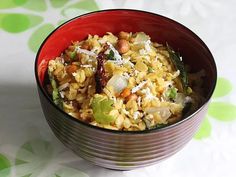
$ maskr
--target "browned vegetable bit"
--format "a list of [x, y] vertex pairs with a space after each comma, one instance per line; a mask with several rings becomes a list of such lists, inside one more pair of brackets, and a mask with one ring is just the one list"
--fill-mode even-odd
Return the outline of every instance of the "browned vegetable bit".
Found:
[[97, 59], [97, 69], [95, 74], [96, 90], [97, 93], [101, 93], [102, 92], [104, 87], [105, 87], [107, 82], [107, 78], [105, 74], [105, 70], [104, 65], [105, 59], [107, 59], [107, 56], [104, 54], [106, 50], [107, 50], [109, 46], [106, 44], [103, 48], [103, 50], [98, 54]]
[[127, 32], [121, 31], [118, 35], [119, 40], [120, 39], [123, 39], [128, 40], [129, 38], [129, 33]]
[[129, 51], [130, 47], [129, 42], [128, 41], [124, 39], [120, 39], [117, 43], [117, 49], [120, 54], [123, 54]]

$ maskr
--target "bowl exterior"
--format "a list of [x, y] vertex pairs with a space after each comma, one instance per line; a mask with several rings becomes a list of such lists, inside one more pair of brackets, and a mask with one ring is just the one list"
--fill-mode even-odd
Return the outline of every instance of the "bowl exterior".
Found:
[[203, 107], [201, 111], [194, 115], [187, 121], [185, 121], [176, 126], [159, 131], [155, 131], [147, 133], [140, 133], [136, 134], [134, 133], [126, 134], [104, 131], [80, 124], [75, 122], [57, 110], [48, 101], [39, 88], [39, 94], [41, 103], [45, 117], [53, 132], [60, 141], [67, 147], [72, 150], [81, 157], [95, 164], [106, 168], [120, 170], [129, 170], [153, 164], [165, 159], [179, 151], [186, 143], [190, 141], [198, 128], [200, 123], [206, 112], [208, 104]]
[[[62, 143], [83, 158], [95, 164], [109, 169], [128, 170], [153, 164], [165, 159], [179, 151], [193, 137], [206, 113], [209, 101], [215, 86], [216, 80], [216, 68], [213, 57], [206, 45], [193, 33], [188, 29], [182, 25], [169, 19], [156, 14], [141, 11], [129, 10], [106, 10], [85, 15], [74, 19], [64, 24], [51, 33], [42, 45], [37, 55], [35, 65], [35, 73], [39, 95], [43, 111], [49, 125], [54, 133]], [[140, 132], [120, 132], [93, 127], [73, 118], [55, 106], [43, 87], [43, 83], [48, 61], [57, 56], [74, 40], [82, 40], [89, 34], [94, 34], [103, 35], [108, 31], [115, 33], [123, 30], [133, 32], [142, 31], [150, 35], [153, 40], [162, 43], [168, 42], [172, 47], [180, 52], [183, 57], [184, 62], [193, 66], [193, 70], [198, 71], [203, 68], [206, 72], [205, 86], [206, 88], [206, 102], [193, 114], [174, 124], [164, 128]]]

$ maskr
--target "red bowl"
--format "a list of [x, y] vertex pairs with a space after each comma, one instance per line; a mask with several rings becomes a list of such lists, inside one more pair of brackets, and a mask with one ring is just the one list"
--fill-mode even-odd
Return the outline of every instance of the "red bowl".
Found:
[[[215, 88], [217, 75], [216, 66], [212, 55], [208, 48], [200, 38], [190, 30], [179, 23], [163, 16], [147, 12], [135, 10], [125, 10], [118, 9], [114, 10], [107, 10], [95, 12], [79, 16], [63, 24], [53, 31], [45, 40], [38, 51], [35, 63], [35, 75], [37, 83], [39, 96], [44, 114], [51, 128], [54, 133], [62, 143], [83, 158], [93, 163], [106, 168], [122, 170], [128, 170], [156, 163], [176, 153], [188, 142], [189, 142], [197, 130], [207, 111], [209, 101]], [[176, 123], [167, 127], [136, 132], [127, 132], [110, 130], [97, 127], [87, 124], [70, 116], [58, 108], [52, 101], [46, 92], [43, 85], [46, 68], [49, 60], [57, 56], [70, 45], [71, 41], [84, 40], [90, 34], [94, 35], [97, 34], [102, 36], [107, 32], [118, 33], [119, 31], [136, 32], [142, 31], [151, 36], [152, 40], [160, 43], [164, 43], [168, 42], [174, 49], [180, 52], [183, 57], [184, 62], [189, 65], [195, 72], [203, 68], [206, 72], [206, 77], [204, 81], [205, 95], [205, 102], [195, 112]]]

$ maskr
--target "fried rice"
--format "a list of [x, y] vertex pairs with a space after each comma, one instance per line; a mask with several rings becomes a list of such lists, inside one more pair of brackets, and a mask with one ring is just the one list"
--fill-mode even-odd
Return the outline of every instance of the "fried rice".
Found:
[[49, 61], [48, 68], [48, 76], [50, 81], [48, 85], [48, 92], [56, 105], [75, 118], [92, 125], [113, 130], [136, 131], [161, 127], [172, 124], [182, 119], [184, 115], [195, 110], [201, 103], [203, 99], [202, 86], [201, 82], [204, 75], [204, 71], [189, 74], [188, 67], [185, 66], [180, 55], [169, 46], [153, 42], [149, 36], [143, 32], [131, 33], [121, 31], [116, 35], [108, 32], [106, 35], [100, 37], [97, 35], [89, 35], [86, 40], [72, 42], [70, 46], [59, 56]]

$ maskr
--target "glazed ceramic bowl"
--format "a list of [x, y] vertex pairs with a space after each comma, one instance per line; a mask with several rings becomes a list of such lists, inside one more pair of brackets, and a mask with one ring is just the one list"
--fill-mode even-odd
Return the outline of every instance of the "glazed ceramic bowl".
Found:
[[[121, 170], [128, 170], [153, 164], [163, 160], [173, 155], [185, 146], [193, 137], [206, 113], [211, 96], [215, 87], [217, 74], [216, 71], [216, 66], [212, 55], [208, 48], [200, 38], [190, 30], [179, 23], [165, 17], [152, 13], [134, 10], [105, 10], [82, 15], [68, 21], [53, 31], [45, 40], [38, 51], [35, 63], [35, 75], [37, 83], [39, 96], [44, 114], [49, 125], [54, 133], [62, 143], [81, 157], [97, 165], [107, 168]], [[85, 39], [88, 34], [93, 34], [103, 35], [107, 32], [118, 33], [119, 31], [136, 32], [142, 31], [151, 36], [152, 40], [161, 43], [167, 43], [176, 50], [180, 52], [185, 63], [191, 66], [194, 71], [205, 69], [206, 73], [206, 77], [204, 81], [205, 102], [195, 112], [176, 123], [167, 127], [136, 132], [127, 132], [104, 129], [87, 124], [70, 116], [61, 110], [55, 105], [47, 94], [43, 84], [48, 61], [53, 58], [60, 55], [63, 50], [67, 48], [72, 41]]]

